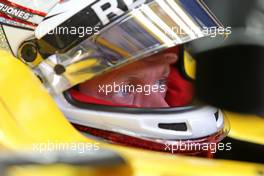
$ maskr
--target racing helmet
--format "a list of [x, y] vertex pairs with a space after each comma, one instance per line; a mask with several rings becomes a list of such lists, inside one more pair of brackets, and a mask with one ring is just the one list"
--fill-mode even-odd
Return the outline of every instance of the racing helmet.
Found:
[[[50, 5], [25, 8], [21, 8], [28, 5], [18, 1], [12, 0], [12, 3], [4, 3], [7, 10], [0, 13], [6, 14], [10, 18], [1, 17], [2, 24], [3, 48], [9, 48], [12, 53], [31, 68], [43, 83], [67, 118], [79, 129], [93, 135], [115, 143], [160, 151], [177, 152], [189, 154], [208, 154], [209, 148], [205, 152], [201, 146], [220, 141], [225, 136], [225, 122], [223, 113], [218, 109], [212, 107], [204, 106], [194, 103], [192, 83], [180, 73], [181, 58], [185, 56], [181, 44], [200, 38], [210, 36], [211, 29], [222, 25], [201, 0], [139, 0], [135, 1], [129, 0], [95, 0], [91, 1], [71, 0], [58, 2], [51, 0], [46, 3]], [[117, 70], [126, 68], [133, 64], [147, 60], [150, 68], [153, 56], [158, 60], [164, 59], [167, 53], [178, 55], [178, 62], [169, 65], [170, 70], [166, 78], [166, 93], [163, 98], [169, 106], [165, 107], [154, 106], [140, 107], [133, 104], [116, 103], [84, 93], [79, 88], [84, 84], [90, 86], [89, 81], [96, 80]], [[19, 9], [25, 13], [29, 13], [29, 18], [18, 18], [7, 8]], [[198, 144], [195, 148], [185, 146], [190, 144]], [[134, 71], [137, 71], [137, 66], [133, 65]], [[146, 101], [152, 101], [148, 98], [146, 94]], [[119, 71], [118, 75], [126, 74]], [[185, 145], [184, 149], [177, 147]], [[14, 37], [14, 33], [21, 34]]]

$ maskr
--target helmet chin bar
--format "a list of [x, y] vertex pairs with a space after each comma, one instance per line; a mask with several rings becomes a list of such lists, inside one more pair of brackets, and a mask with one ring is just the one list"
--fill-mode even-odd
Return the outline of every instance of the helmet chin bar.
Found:
[[193, 156], [199, 156], [211, 158], [216, 151], [215, 147], [224, 137], [226, 135], [224, 129], [218, 132], [209, 136], [206, 136], [203, 138], [188, 140], [161, 140], [146, 138], [135, 137], [126, 135], [119, 133], [104, 130], [83, 126], [84, 125], [72, 124], [79, 130], [85, 132], [94, 136], [108, 140], [111, 143], [133, 147], [134, 147], [156, 151], [167, 152], [173, 154], [181, 154]]
[[[106, 106], [94, 105], [86, 104], [88, 108], [79, 107], [68, 98], [62, 95], [56, 96], [54, 98], [59, 107], [69, 120], [71, 123], [80, 125], [78, 127], [87, 128], [89, 132], [97, 134], [97, 132], [102, 130], [103, 138], [106, 138], [108, 133], [121, 138], [114, 141], [120, 143], [123, 136], [127, 136], [126, 140], [122, 142], [125, 144], [127, 139], [131, 139], [127, 143], [128, 146], [132, 139], [135, 139], [146, 141], [145, 146], [140, 146], [145, 149], [148, 145], [152, 146], [152, 143], [157, 143], [157, 148], [158, 146], [160, 152], [166, 143], [171, 145], [178, 141], [187, 141], [191, 143], [195, 141], [204, 143], [209, 142], [213, 139], [218, 142], [220, 140], [226, 135], [226, 130], [224, 134], [225, 123], [224, 116], [220, 110], [210, 107], [197, 107], [175, 108], [162, 109], [158, 110], [131, 108], [126, 109], [118, 107], [111, 107], [108, 112]], [[215, 138], [212, 136], [216, 136], [221, 133], [219, 137]], [[155, 151], [158, 149], [154, 147]], [[141, 147], [136, 145], [134, 146]]]

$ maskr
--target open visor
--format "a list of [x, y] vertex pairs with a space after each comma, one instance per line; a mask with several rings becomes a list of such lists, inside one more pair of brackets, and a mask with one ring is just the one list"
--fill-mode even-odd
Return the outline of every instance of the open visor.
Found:
[[[152, 1], [126, 13], [119, 18], [116, 18], [115, 21], [101, 29], [99, 33], [95, 34], [84, 39], [84, 37], [71, 37], [59, 34], [47, 34], [38, 41], [38, 45], [42, 55], [49, 55], [51, 48], [57, 52], [57, 54], [49, 56], [36, 67], [35, 67], [48, 86], [50, 88], [57, 93], [67, 90], [78, 84], [90, 79], [107, 71], [135, 61], [141, 59], [168, 48], [194, 40], [202, 37], [209, 36], [212, 31], [221, 25], [201, 0], [157, 0]], [[67, 20], [70, 26], [71, 19]]]

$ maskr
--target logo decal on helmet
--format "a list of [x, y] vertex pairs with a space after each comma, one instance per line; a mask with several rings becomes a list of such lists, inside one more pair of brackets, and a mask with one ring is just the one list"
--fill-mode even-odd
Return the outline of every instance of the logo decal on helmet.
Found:
[[28, 20], [29, 18], [33, 17], [33, 14], [29, 13], [19, 9], [6, 5], [2, 3], [0, 3], [0, 11], [8, 15], [10, 15], [17, 18], [24, 20]]
[[[111, 1], [107, 0], [101, 0], [99, 1], [90, 7], [94, 10], [94, 11], [104, 26], [110, 22], [110, 18], [109, 18], [111, 15], [112, 14], [119, 16], [123, 15], [125, 12], [125, 11], [133, 9], [138, 6], [146, 2], [146, 0], [126, 0], [122, 1], [114, 0]], [[107, 8], [104, 7], [108, 6], [107, 7]]]
[[43, 19], [51, 9], [52, 8], [58, 3], [58, 0], [37, 0], [36, 2], [32, 3], [32, 1], [18, 0], [0, 0], [0, 13], [1, 23], [6, 24], [13, 26], [31, 29], [35, 29], [36, 27]]

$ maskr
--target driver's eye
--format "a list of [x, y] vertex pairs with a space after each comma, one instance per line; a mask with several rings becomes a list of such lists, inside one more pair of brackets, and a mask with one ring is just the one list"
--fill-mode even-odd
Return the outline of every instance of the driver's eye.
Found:
[[155, 84], [159, 86], [164, 86], [165, 85], [166, 87], [167, 83], [167, 76], [165, 79], [165, 77], [157, 81], [156, 82]]
[[134, 85], [130, 83], [125, 83], [127, 84], [121, 84], [120, 86], [120, 90], [117, 92], [115, 92], [115, 95], [119, 97], [127, 97], [131, 95], [132, 94], [134, 93], [130, 91], [134, 90], [129, 87], [133, 86], [134, 86]]
[[130, 95], [130, 93], [125, 91], [120, 91], [116, 93], [115, 92], [116, 96], [121, 97], [126, 97]]

